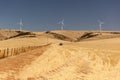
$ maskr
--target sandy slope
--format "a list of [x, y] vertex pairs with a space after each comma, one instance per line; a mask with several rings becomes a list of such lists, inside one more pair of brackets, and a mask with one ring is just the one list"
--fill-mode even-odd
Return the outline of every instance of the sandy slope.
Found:
[[[46, 35], [43, 33], [37, 33], [39, 34], [38, 37], [32, 38], [15, 38], [3, 41], [0, 41], [0, 48], [11, 47], [16, 47], [32, 45], [44, 45], [48, 43], [53, 43], [50, 45], [44, 46], [38, 49], [24, 53], [22, 53], [19, 55], [14, 56], [3, 59], [0, 60], [0, 80], [120, 80], [120, 60], [119, 62], [120, 56], [120, 38], [101, 39], [97, 40], [90, 41], [74, 42], [70, 42], [59, 40], [52, 38], [48, 35]], [[71, 36], [69, 32], [67, 33], [63, 31], [62, 33], [58, 31], [59, 33], [64, 34], [67, 36]], [[61, 47], [59, 44], [61, 41], [63, 44]], [[76, 35], [72, 37], [74, 38]]]

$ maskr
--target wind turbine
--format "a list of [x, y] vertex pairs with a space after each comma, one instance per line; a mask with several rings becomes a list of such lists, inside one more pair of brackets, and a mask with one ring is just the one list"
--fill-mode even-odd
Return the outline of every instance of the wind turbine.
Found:
[[65, 29], [64, 28], [64, 19], [57, 24], [60, 24], [61, 26], [61, 30]]
[[103, 24], [104, 24], [102, 21], [98, 20], [99, 26], [99, 31], [101, 35], [102, 27], [101, 29], [102, 25]]
[[22, 29], [23, 23], [21, 18], [19, 23], [18, 23], [20, 27], [20, 32]]

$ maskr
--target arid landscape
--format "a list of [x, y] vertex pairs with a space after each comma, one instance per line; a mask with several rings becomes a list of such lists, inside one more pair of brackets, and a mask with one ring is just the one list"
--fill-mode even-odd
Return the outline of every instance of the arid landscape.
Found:
[[65, 30], [59, 30], [40, 32], [19, 31], [13, 30], [0, 30], [0, 80], [120, 80], [120, 60], [119, 62], [120, 56], [120, 32], [110, 31], [102, 31], [101, 33], [98, 31], [85, 31]]

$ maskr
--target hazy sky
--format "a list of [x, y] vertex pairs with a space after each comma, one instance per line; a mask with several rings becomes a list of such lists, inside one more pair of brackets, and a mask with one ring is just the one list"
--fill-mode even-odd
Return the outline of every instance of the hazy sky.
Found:
[[28, 30], [37, 31], [52, 30], [56, 30], [60, 29], [60, 25], [57, 23], [61, 20], [64, 19], [64, 23], [65, 25], [64, 29], [69, 30], [95, 30], [99, 29], [97, 20], [102, 20], [104, 23], [102, 29], [107, 30], [120, 30], [120, 0], [0, 0], [0, 28], [7, 29], [19, 29], [19, 27], [18, 23], [21, 17], [23, 20], [23, 25], [24, 23], [23, 29]]

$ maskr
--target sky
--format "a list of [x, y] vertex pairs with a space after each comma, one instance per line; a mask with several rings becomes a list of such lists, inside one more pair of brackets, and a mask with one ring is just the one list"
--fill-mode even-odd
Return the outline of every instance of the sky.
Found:
[[23, 22], [22, 30], [39, 31], [58, 30], [60, 30], [60, 24], [58, 24], [63, 18], [64, 20], [64, 30], [99, 30], [99, 25], [98, 20], [99, 20], [105, 23], [102, 26], [102, 30], [115, 30], [119, 31], [120, 29], [120, 0], [0, 0], [0, 28], [3, 29], [19, 29], [19, 22], [21, 18]]

